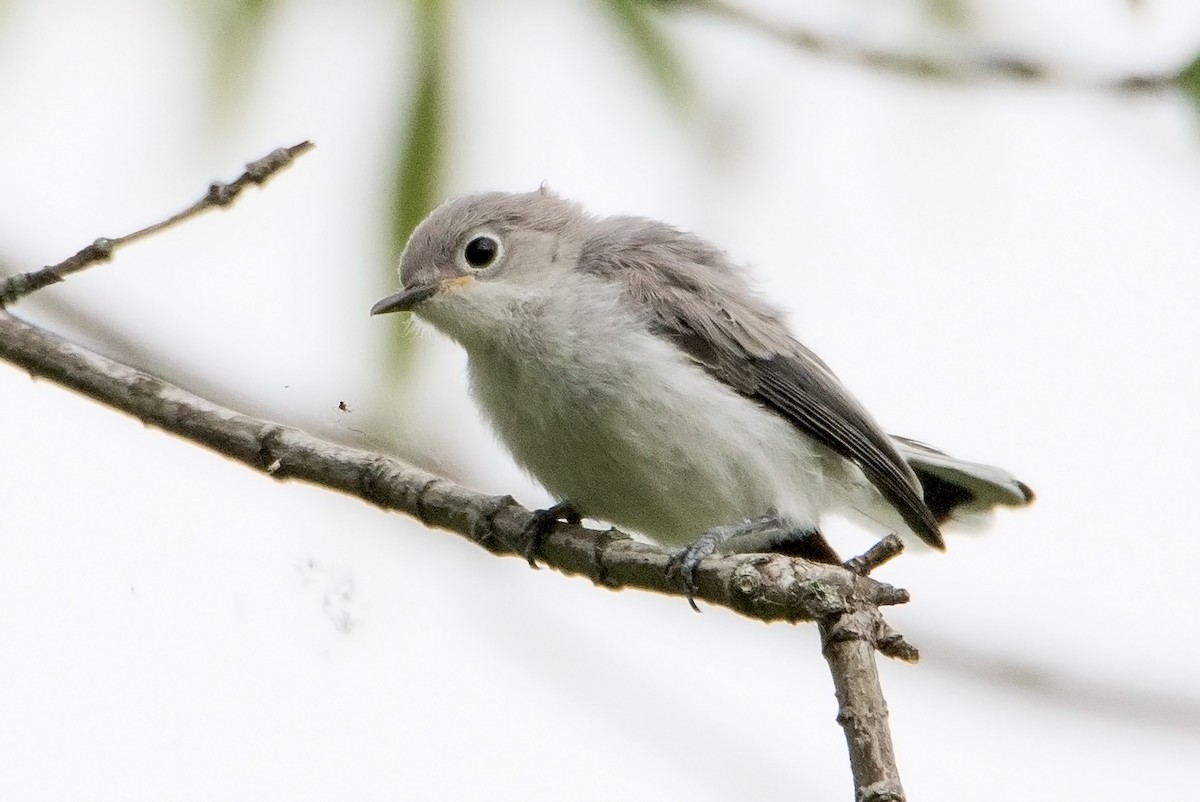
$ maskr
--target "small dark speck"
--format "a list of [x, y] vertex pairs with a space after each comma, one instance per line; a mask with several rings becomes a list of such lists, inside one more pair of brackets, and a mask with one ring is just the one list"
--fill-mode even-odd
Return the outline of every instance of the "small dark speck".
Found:
[[349, 405], [344, 401], [339, 401], [337, 406], [338, 410], [343, 412], [347, 412], [351, 411]]

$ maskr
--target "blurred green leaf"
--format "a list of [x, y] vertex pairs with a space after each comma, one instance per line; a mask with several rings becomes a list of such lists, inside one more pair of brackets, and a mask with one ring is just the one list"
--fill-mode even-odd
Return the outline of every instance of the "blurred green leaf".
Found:
[[[416, 0], [413, 4], [413, 29], [415, 38], [414, 85], [404, 124], [397, 142], [397, 154], [391, 203], [390, 230], [391, 258], [386, 266], [389, 287], [395, 285], [395, 264], [412, 231], [440, 200], [443, 192], [447, 144], [446, 95], [446, 60], [448, 48], [447, 17], [448, 0]], [[394, 320], [387, 365], [394, 370], [402, 371], [411, 363], [412, 337], [407, 335], [406, 322], [399, 316], [392, 316]]]
[[668, 0], [601, 0], [602, 5], [606, 8], [632, 47], [638, 54], [668, 100], [679, 111], [689, 110], [693, 103], [693, 91], [691, 82], [675, 49], [669, 40], [660, 29], [657, 17], [661, 10], [674, 4]]
[[214, 119], [220, 120], [227, 116], [231, 107], [240, 102], [247, 87], [252, 65], [260, 50], [277, 0], [224, 0], [220, 2], [196, 2], [197, 13], [206, 21], [209, 32], [211, 50], [213, 54], [212, 90]]
[[951, 27], [962, 27], [967, 20], [967, 13], [962, 0], [925, 0], [926, 9], [934, 22]]
[[1200, 112], [1200, 54], [1177, 76], [1176, 82], [1180, 88]]
[[444, 177], [447, 129], [446, 116], [445, 61], [448, 48], [446, 21], [447, 0], [415, 0], [414, 34], [416, 38], [415, 85], [406, 114], [406, 124], [398, 143], [398, 154], [391, 207], [393, 255], [397, 256], [413, 230], [440, 199]]

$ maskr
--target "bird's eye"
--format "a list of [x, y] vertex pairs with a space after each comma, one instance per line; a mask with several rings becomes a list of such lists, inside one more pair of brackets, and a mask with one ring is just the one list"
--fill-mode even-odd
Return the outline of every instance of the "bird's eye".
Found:
[[500, 252], [500, 243], [491, 236], [481, 235], [473, 238], [465, 245], [464, 254], [467, 263], [474, 268], [484, 268], [493, 263]]

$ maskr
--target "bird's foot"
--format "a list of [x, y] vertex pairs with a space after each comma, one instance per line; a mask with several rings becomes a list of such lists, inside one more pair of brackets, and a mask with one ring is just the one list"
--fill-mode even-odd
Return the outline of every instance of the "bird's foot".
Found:
[[531, 520], [522, 532], [522, 539], [524, 546], [522, 553], [531, 567], [538, 568], [536, 560], [546, 536], [550, 534], [557, 522], [561, 520], [569, 524], [576, 525], [581, 523], [582, 517], [579, 511], [568, 501], [561, 501], [548, 508], [533, 511]]
[[715, 534], [719, 527], [707, 531], [696, 541], [671, 555], [668, 561], [667, 570], [668, 579], [678, 578], [685, 590], [688, 603], [697, 612], [701, 612], [694, 599], [697, 588], [696, 583], [696, 571], [702, 560], [716, 552], [724, 539]]
[[732, 524], [713, 527], [702, 534], [696, 541], [673, 554], [669, 559], [667, 569], [668, 578], [678, 578], [684, 588], [690, 606], [699, 613], [699, 609], [694, 598], [697, 590], [696, 573], [701, 561], [715, 553], [721, 545], [732, 538], [774, 531], [780, 527], [779, 519], [773, 514]]

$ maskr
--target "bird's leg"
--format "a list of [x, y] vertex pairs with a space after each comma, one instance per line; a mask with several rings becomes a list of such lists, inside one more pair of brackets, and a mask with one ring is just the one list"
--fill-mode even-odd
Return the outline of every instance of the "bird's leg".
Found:
[[533, 517], [522, 532], [523, 554], [531, 567], [537, 568], [536, 558], [546, 537], [552, 530], [557, 521], [561, 520], [576, 526], [581, 523], [582, 517], [579, 511], [571, 502], [564, 500], [557, 503], [548, 508], [533, 511]]
[[673, 554], [670, 558], [667, 570], [668, 576], [678, 576], [687, 594], [688, 601], [692, 608], [700, 611], [694, 600], [696, 588], [695, 576], [696, 570], [703, 559], [715, 553], [720, 546], [730, 539], [750, 535], [759, 534], [781, 529], [781, 522], [776, 515], [768, 515], [731, 524], [715, 526], [703, 533], [696, 541]]

